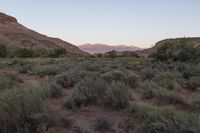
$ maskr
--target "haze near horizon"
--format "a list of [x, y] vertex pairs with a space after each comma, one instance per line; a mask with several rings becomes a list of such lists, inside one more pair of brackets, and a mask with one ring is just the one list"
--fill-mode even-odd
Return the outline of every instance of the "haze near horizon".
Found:
[[195, 37], [200, 36], [200, 25], [199, 27], [200, 19], [199, 15], [200, 9], [200, 1], [196, 0], [170, 0], [166, 1], [154, 0], [149, 1], [143, 0], [100, 0], [68, 0], [52, 1], [42, 0], [44, 1], [36, 0], [21, 0], [20, 2], [16, 0], [10, 1], [0, 1], [0, 11], [10, 15], [16, 17], [20, 23], [36, 31], [53, 37], [57, 37], [76, 45], [80, 45], [86, 43], [99, 43], [113, 45], [132, 45], [143, 48], [150, 47], [160, 40], [167, 38], [184, 37]]

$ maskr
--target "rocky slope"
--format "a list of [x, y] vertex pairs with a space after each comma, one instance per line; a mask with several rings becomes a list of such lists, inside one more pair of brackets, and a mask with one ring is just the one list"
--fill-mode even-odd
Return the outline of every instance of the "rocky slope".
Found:
[[84, 45], [80, 45], [79, 48], [84, 51], [92, 54], [99, 53], [104, 53], [114, 50], [119, 52], [128, 51], [134, 51], [141, 50], [140, 48], [133, 46], [120, 45], [112, 46], [104, 44], [82, 44]]
[[7, 15], [3, 13], [0, 13], [0, 43], [4, 43], [5, 44], [11, 49], [20, 48], [18, 47], [24, 48], [28, 48], [41, 51], [49, 51], [54, 49], [63, 48], [68, 52], [71, 53], [83, 55], [84, 55], [88, 54], [82, 51], [77, 47], [69, 43], [57, 38], [52, 38], [41, 34], [29, 29], [22, 25], [18, 23], [17, 19], [11, 16]]

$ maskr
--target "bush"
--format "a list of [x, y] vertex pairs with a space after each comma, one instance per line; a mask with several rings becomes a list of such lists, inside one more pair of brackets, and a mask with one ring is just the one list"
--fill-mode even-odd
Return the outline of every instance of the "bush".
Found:
[[194, 58], [196, 55], [195, 51], [191, 44], [185, 39], [182, 40], [182, 41], [174, 43], [169, 43], [167, 42], [160, 45], [156, 50], [152, 56], [157, 60], [162, 61], [166, 61], [170, 60], [175, 61], [186, 61]]
[[122, 82], [112, 82], [105, 91], [105, 94], [103, 100], [105, 105], [109, 106], [107, 107], [119, 108], [123, 108], [127, 107], [129, 103], [128, 100], [129, 100], [128, 87]]
[[7, 46], [3, 44], [0, 44], [0, 58], [5, 58], [6, 57], [8, 53]]
[[74, 87], [74, 85], [78, 83], [84, 76], [84, 73], [81, 71], [71, 70], [69, 70], [64, 73], [62, 73], [56, 76], [56, 82], [61, 85], [61, 86], [66, 88], [70, 87]]
[[177, 80], [178, 78], [176, 77], [180, 77], [181, 79], [181, 75], [169, 72], [162, 72], [164, 73], [160, 73], [156, 75], [153, 79], [153, 81], [159, 85], [160, 87], [170, 90], [180, 89], [181, 87], [181, 86]]
[[182, 96], [179, 92], [175, 91], [160, 89], [161, 90], [154, 91], [155, 98], [157, 99], [156, 102], [156, 103], [160, 105], [161, 103], [161, 105], [164, 104], [164, 105], [169, 104], [173, 104], [171, 105], [176, 104], [180, 104], [188, 106], [190, 106], [190, 102], [186, 99], [185, 98], [183, 94]]
[[105, 52], [105, 57], [112, 58], [116, 58], [117, 56], [117, 52], [113, 50], [114, 51], [110, 51], [106, 53]]
[[177, 104], [177, 103], [189, 106], [189, 102], [187, 101], [183, 95], [179, 94], [179, 92], [163, 88], [153, 81], [146, 81], [140, 84], [140, 85], [143, 90], [144, 88], [144, 98], [145, 98], [149, 99], [154, 98], [156, 99], [156, 103], [159, 104]]
[[23, 48], [18, 48], [15, 52], [14, 56], [20, 58], [33, 58], [41, 56], [40, 55], [38, 52], [31, 49]]
[[144, 98], [150, 99], [154, 97], [155, 95], [155, 91], [159, 91], [157, 90], [161, 89], [160, 86], [158, 86], [155, 82], [146, 80], [146, 81], [140, 83], [140, 87], [143, 89], [144, 89]]
[[117, 70], [112, 70], [114, 71], [110, 71], [100, 75], [100, 77], [104, 79], [106, 81], [110, 83], [114, 81], [118, 81], [123, 82], [127, 85], [129, 85], [131, 87], [136, 87], [137, 83], [136, 77], [133, 76], [126, 72], [124, 72]]
[[125, 52], [122, 52], [121, 56], [124, 57], [134, 57], [139, 58], [139, 55], [135, 52], [127, 51], [123, 51]]
[[17, 82], [9, 77], [8, 75], [1, 73], [0, 74], [0, 90], [10, 89], [15, 87], [16, 85], [17, 87]]
[[145, 80], [149, 80], [153, 78], [156, 74], [157, 73], [158, 73], [160, 72], [156, 69], [145, 67], [147, 68], [145, 68], [142, 70], [141, 71], [142, 78]]
[[200, 88], [200, 77], [194, 76], [195, 77], [190, 77], [188, 81], [188, 85], [191, 89], [195, 89], [196, 90], [199, 86]]
[[64, 48], [59, 48], [61, 49], [55, 49], [52, 51], [48, 53], [48, 57], [53, 58], [58, 58], [65, 55], [67, 52]]
[[145, 130], [145, 132], [150, 133], [172, 132], [176, 132], [180, 131], [184, 129], [198, 128], [200, 125], [200, 120], [197, 115], [189, 113], [180, 112], [176, 112], [174, 111], [170, 108], [160, 108], [152, 106], [147, 104], [141, 103], [134, 104], [131, 111], [137, 114], [143, 121], [143, 122], [140, 127], [141, 128]]
[[99, 78], [91, 77], [86, 77], [80, 82], [76, 85], [75, 84], [74, 90], [71, 97], [68, 100], [65, 105], [69, 108], [74, 109], [72, 108], [78, 107], [82, 105], [86, 105], [92, 103], [97, 103], [105, 105], [109, 107], [118, 108], [125, 108], [128, 104], [128, 99], [129, 97], [128, 92], [128, 88], [124, 83], [120, 82], [112, 82], [111, 84], [105, 83], [107, 82]]
[[47, 95], [46, 94], [46, 90], [43, 89], [38, 87], [32, 87], [34, 88], [29, 88], [26, 90], [21, 89], [9, 90], [5, 91], [0, 94], [0, 131], [3, 132], [11, 132], [15, 133], [20, 132], [30, 131], [34, 128], [42, 124], [46, 124], [48, 123], [49, 109], [47, 102], [46, 104], [46, 99]]
[[50, 79], [47, 77], [44, 81], [43, 83], [42, 81], [42, 87], [48, 90], [49, 96], [50, 97], [60, 97], [62, 94], [61, 88], [62, 89], [60, 85], [57, 84], [55, 80]]
[[59, 73], [60, 69], [60, 67], [56, 65], [49, 65], [45, 66], [41, 66], [33, 68], [33, 70], [32, 70], [35, 75], [38, 75], [42, 77], [47, 76], [55, 75]]
[[33, 66], [34, 65], [30, 62], [28, 62], [22, 65], [19, 66], [21, 66], [19, 70], [20, 73], [27, 73], [32, 70]]
[[199, 112], [200, 110], [200, 94], [193, 96], [192, 101], [192, 109], [195, 111]]
[[68, 100], [66, 104], [67, 107], [72, 109], [77, 106], [79, 106], [83, 104], [86, 105], [92, 103], [90, 102], [94, 102], [101, 101], [104, 95], [106, 87], [106, 82], [98, 78], [93, 78], [89, 77], [84, 79], [75, 86], [72, 95]]

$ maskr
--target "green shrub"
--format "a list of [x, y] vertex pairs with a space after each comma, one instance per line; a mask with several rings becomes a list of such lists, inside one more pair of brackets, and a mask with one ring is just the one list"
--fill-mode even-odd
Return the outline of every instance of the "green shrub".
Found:
[[124, 108], [128, 106], [129, 102], [128, 103], [129, 97], [128, 89], [129, 89], [123, 82], [119, 82], [119, 81], [117, 82], [113, 82], [109, 85], [105, 91], [105, 93], [103, 99], [104, 104], [108, 106], [108, 107], [119, 108]]
[[50, 97], [60, 97], [62, 94], [61, 88], [62, 89], [60, 85], [57, 84], [55, 80], [51, 79], [50, 79], [47, 77], [42, 83], [42, 87], [46, 89], [47, 90], [49, 94], [47, 95]]
[[114, 71], [110, 71], [100, 75], [100, 77], [104, 79], [105, 80], [110, 83], [114, 81], [118, 81], [123, 82], [127, 85], [129, 85], [131, 87], [135, 87], [137, 85], [137, 81], [136, 77], [135, 77], [130, 74], [126, 72], [124, 72], [117, 70], [112, 70]]
[[6, 57], [8, 53], [7, 46], [3, 44], [0, 44], [0, 58], [5, 58]]
[[27, 90], [19, 89], [9, 90], [5, 91], [0, 94], [0, 131], [3, 132], [11, 132], [16, 133], [21, 132], [30, 131], [41, 124], [47, 124], [48, 122], [49, 112], [49, 108], [47, 103], [46, 102], [46, 91], [43, 89], [38, 87], [34, 87], [32, 88], [28, 88]]
[[53, 58], [58, 58], [65, 55], [67, 52], [64, 48], [59, 48], [61, 49], [55, 49], [52, 51], [48, 53], [48, 57]]
[[137, 114], [143, 121], [140, 125], [140, 128], [144, 129], [146, 133], [152, 133], [171, 132], [179, 132], [184, 129], [198, 128], [200, 125], [200, 120], [198, 116], [194, 114], [182, 112], [176, 112], [174, 111], [170, 108], [160, 108], [152, 106], [147, 104], [141, 103], [136, 103], [136, 104], [132, 106], [132, 112]]
[[17, 48], [14, 54], [15, 57], [22, 58], [33, 58], [41, 56], [40, 55], [38, 52], [31, 49], [25, 48]]
[[189, 102], [186, 98], [185, 100], [185, 96], [176, 91], [167, 90], [163, 89], [159, 89], [161, 90], [154, 91], [155, 98], [157, 99], [156, 102], [157, 104], [161, 104], [162, 106], [162, 104], [166, 105], [170, 104], [174, 105], [172, 104], [181, 104], [186, 106], [190, 106], [190, 100]]
[[199, 112], [200, 110], [200, 94], [196, 94], [198, 95], [193, 96], [192, 101], [192, 109], [195, 111]]
[[81, 71], [70, 70], [68, 71], [64, 72], [66, 73], [62, 73], [56, 76], [56, 82], [61, 85], [61, 86], [66, 88], [70, 87], [74, 87], [74, 85], [78, 83], [84, 76], [82, 72]]
[[105, 57], [112, 58], [116, 58], [117, 56], [117, 52], [113, 50], [114, 51], [110, 51], [106, 53], [105, 52]]
[[131, 106], [131, 110], [129, 110], [133, 113], [136, 113], [139, 117], [141, 119], [146, 119], [151, 115], [153, 115], [159, 112], [160, 111], [159, 108], [154, 107], [151, 105], [146, 103], [140, 102], [139, 103], [135, 103], [135, 104]]
[[90, 77], [86, 77], [80, 82], [76, 85], [75, 84], [74, 90], [71, 97], [70, 97], [66, 103], [66, 105], [67, 107], [72, 109], [76, 107], [78, 107], [82, 105], [86, 105], [92, 103], [96, 103], [108, 106], [108, 107], [119, 108], [125, 108], [128, 104], [128, 97], [129, 99], [128, 91], [128, 87], [122, 82], [113, 82], [110, 84], [108, 83], [104, 80], [100, 78]]
[[141, 74], [143, 79], [146, 80], [152, 79], [156, 74], [157, 73], [158, 73], [160, 72], [156, 69], [146, 67], [146, 69], [145, 67], [142, 71], [141, 69]]
[[144, 88], [144, 98], [149, 99], [153, 98], [155, 95], [155, 91], [159, 91], [157, 90], [161, 89], [161, 87], [155, 83], [156, 82], [146, 80], [146, 81], [140, 83], [140, 86], [143, 90]]
[[157, 60], [162, 61], [172, 60], [173, 61], [186, 61], [194, 58], [196, 55], [195, 51], [191, 44], [185, 39], [182, 40], [182, 41], [175, 43], [167, 43], [169, 42], [162, 44], [160, 44], [162, 45], [158, 47], [152, 56]]
[[10, 89], [16, 87], [17, 86], [17, 82], [9, 77], [8, 75], [1, 73], [0, 74], [0, 90]]
[[163, 105], [170, 104], [177, 104], [177, 103], [189, 106], [189, 102], [186, 100], [184, 96], [179, 93], [179, 92], [163, 88], [156, 83], [157, 82], [151, 81], [145, 81], [140, 84], [141, 88], [144, 89], [144, 98], [149, 99], [154, 98], [156, 99], [156, 103], [159, 104], [165, 104]]
[[84, 79], [75, 86], [72, 95], [68, 100], [66, 104], [67, 107], [70, 108], [71, 108], [82, 105], [82, 104], [86, 105], [92, 103], [90, 102], [94, 102], [101, 101], [103, 96], [105, 95], [104, 92], [105, 94], [106, 85], [105, 81], [98, 78], [97, 78], [89, 77]]
[[169, 72], [163, 72], [161, 73], [156, 74], [154, 78], [153, 77], [153, 81], [157, 83], [160, 87], [170, 90], [180, 89], [181, 87], [181, 86], [177, 80], [179, 76], [181, 79], [181, 75], [175, 73]]
[[28, 62], [22, 65], [21, 66], [19, 70], [20, 73], [27, 73], [32, 70], [33, 66], [33, 63]]
[[54, 75], [58, 74], [60, 70], [60, 67], [56, 65], [47, 65], [45, 66], [39, 66], [32, 69], [33, 74], [41, 76], [41, 77]]
[[136, 52], [126, 51], [124, 52], [122, 52], [121, 56], [124, 57], [134, 57], [139, 58], [139, 56]]
[[198, 89], [196, 88], [200, 87], [200, 77], [194, 76], [195, 77], [190, 77], [188, 81], [188, 86], [192, 89]]

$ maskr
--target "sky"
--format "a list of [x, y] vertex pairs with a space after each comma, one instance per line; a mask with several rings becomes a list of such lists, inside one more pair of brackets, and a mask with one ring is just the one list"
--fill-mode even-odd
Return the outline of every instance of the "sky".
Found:
[[185, 37], [195, 37], [200, 36], [200, 0], [0, 0], [0, 11], [15, 17], [18, 19], [18, 22], [33, 30], [52, 37], [57, 37], [76, 45], [87, 43], [100, 43], [112, 45], [133, 45], [144, 48], [153, 46], [157, 41], [168, 38]]

